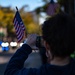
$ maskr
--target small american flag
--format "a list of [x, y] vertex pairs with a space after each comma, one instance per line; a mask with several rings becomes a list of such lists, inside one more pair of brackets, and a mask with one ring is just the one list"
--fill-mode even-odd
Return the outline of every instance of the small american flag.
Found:
[[19, 42], [22, 40], [25, 34], [24, 30], [25, 32], [25, 27], [22, 20], [20, 15], [18, 10], [15, 15], [14, 20], [13, 19], [14, 26], [16, 33], [18, 41]]

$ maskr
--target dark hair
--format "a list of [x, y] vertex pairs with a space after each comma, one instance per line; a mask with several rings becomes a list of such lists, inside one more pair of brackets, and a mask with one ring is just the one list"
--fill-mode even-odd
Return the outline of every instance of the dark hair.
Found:
[[45, 21], [42, 27], [42, 34], [43, 38], [50, 46], [51, 50], [50, 50], [53, 55], [55, 56], [64, 57], [69, 56], [74, 52], [75, 46], [75, 22], [74, 18], [73, 18], [67, 14], [65, 13], [60, 13], [52, 17]]

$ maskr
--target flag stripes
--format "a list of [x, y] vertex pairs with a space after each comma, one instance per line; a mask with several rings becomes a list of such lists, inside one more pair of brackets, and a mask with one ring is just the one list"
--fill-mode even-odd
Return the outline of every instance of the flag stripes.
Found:
[[15, 15], [14, 20], [13, 19], [14, 26], [16, 33], [18, 41], [19, 42], [23, 39], [24, 35], [25, 27], [22, 20], [20, 15], [18, 11], [17, 11]]

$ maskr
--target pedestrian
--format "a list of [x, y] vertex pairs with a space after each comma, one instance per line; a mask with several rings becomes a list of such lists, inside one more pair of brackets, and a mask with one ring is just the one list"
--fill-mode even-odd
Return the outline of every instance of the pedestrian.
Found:
[[75, 61], [74, 59], [70, 57], [73, 52], [74, 52], [75, 46], [75, 20], [67, 14], [65, 13], [59, 13], [55, 15], [44, 22], [42, 28], [42, 37], [44, 41], [44, 45], [46, 49], [46, 54], [48, 61], [48, 63], [42, 65], [42, 67], [41, 65], [39, 69], [33, 68], [28, 68], [30, 69], [24, 68], [23, 69], [24, 62], [28, 57], [30, 53], [31, 53], [33, 48], [35, 49], [37, 48], [33, 45], [35, 45], [35, 41], [37, 36], [36, 34], [33, 34], [29, 36], [27, 42], [23, 44], [21, 48], [20, 47], [12, 57], [9, 62], [6, 68], [4, 75], [75, 75]]

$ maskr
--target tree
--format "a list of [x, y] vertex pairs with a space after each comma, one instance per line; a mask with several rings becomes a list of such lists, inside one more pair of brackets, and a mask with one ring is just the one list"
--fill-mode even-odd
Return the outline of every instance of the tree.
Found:
[[[33, 14], [33, 12], [26, 12], [24, 9], [26, 8], [22, 7], [20, 11], [19, 9], [20, 13], [20, 14], [24, 23], [28, 34], [35, 33], [39, 34], [40, 33], [39, 30], [39, 24], [35, 21], [33, 17], [34, 17]], [[21, 12], [21, 10], [22, 10], [22, 11]], [[36, 16], [37, 16], [37, 15], [36, 14]]]
[[58, 0], [59, 4], [64, 7], [64, 10], [67, 14], [68, 12], [71, 16], [75, 17], [74, 10], [74, 0]]
[[[68, 13], [72, 16], [75, 17], [75, 13], [74, 9], [75, 11], [74, 5], [75, 7], [74, 2], [74, 0], [57, 0], [60, 5], [60, 9], [63, 5], [64, 9], [64, 12]], [[45, 12], [46, 13], [47, 8], [49, 3], [50, 3], [51, 0], [40, 0], [45, 3], [44, 4], [44, 5], [35, 9], [35, 12], [36, 10], [37, 14], [40, 14], [40, 12]]]
[[[13, 23], [13, 21], [16, 11], [15, 11], [9, 7], [10, 8], [6, 7], [0, 7], [0, 15], [1, 13], [0, 20], [0, 26], [6, 28], [7, 28], [7, 33], [8, 35], [6, 36], [13, 37], [16, 35]], [[19, 10], [19, 12], [23, 21], [28, 32], [29, 33], [35, 33], [33, 32], [38, 33], [39, 31], [39, 27], [37, 23], [35, 22], [33, 17], [32, 12], [26, 12], [23, 6], [22, 9]]]
[[[1, 13], [0, 22], [0, 26], [4, 28], [7, 28], [7, 31], [8, 35], [6, 36], [10, 36], [13, 31], [13, 25], [12, 20], [13, 22], [14, 11], [9, 7], [0, 7], [0, 15]], [[13, 34], [12, 33], [12, 35], [13, 35]]]

